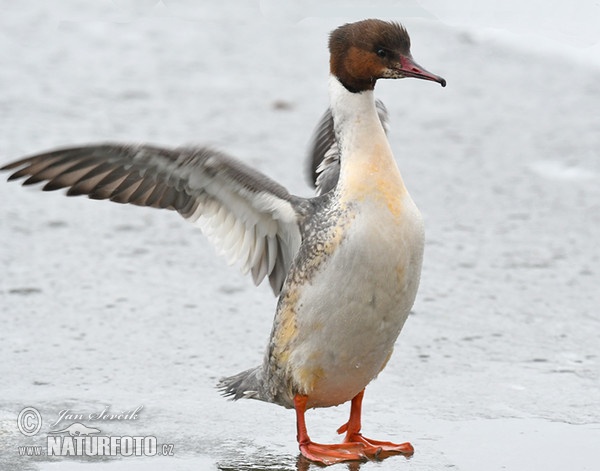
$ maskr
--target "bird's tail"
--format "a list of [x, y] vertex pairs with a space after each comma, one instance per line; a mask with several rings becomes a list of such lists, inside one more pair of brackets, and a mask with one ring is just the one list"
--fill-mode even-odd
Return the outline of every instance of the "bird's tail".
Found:
[[222, 378], [217, 385], [218, 388], [225, 397], [231, 397], [232, 400], [237, 400], [243, 398], [262, 400], [266, 400], [261, 393], [262, 377], [262, 367], [257, 367], [242, 372], [230, 377]]

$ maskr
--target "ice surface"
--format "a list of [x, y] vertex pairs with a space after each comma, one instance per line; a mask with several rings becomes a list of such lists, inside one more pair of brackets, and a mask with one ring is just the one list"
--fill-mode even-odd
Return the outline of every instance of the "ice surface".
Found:
[[[409, 189], [426, 218], [427, 244], [421, 291], [388, 367], [366, 391], [364, 434], [413, 442], [416, 456], [360, 465], [361, 470], [530, 470], [597, 469], [596, 449], [600, 439], [600, 272], [600, 126], [600, 73], [593, 54], [599, 5], [588, 1], [574, 28], [564, 9], [529, 0], [513, 17], [494, 10], [471, 13], [465, 0], [446, 16], [440, 2], [389, 2], [410, 32], [416, 61], [449, 80], [446, 88], [415, 80], [379, 83], [377, 91], [391, 114], [391, 143]], [[306, 469], [305, 463], [297, 462], [293, 413], [268, 404], [224, 401], [214, 388], [217, 378], [259, 364], [271, 325], [275, 302], [267, 286], [258, 287], [220, 260], [196, 229], [173, 214], [71, 197], [0, 183], [0, 469], [80, 469], [100, 470], [141, 469]], [[0, 1], [0, 163], [52, 147], [97, 141], [147, 141], [171, 146], [196, 142], [213, 144], [263, 170], [297, 194], [307, 195], [304, 154], [308, 138], [326, 105], [327, 33], [340, 23], [382, 14], [386, 2], [373, 2], [372, 9], [353, 1], [336, 13], [281, 11], [274, 2], [192, 1]], [[108, 405], [113, 412], [145, 406], [137, 421], [103, 423], [100, 430], [115, 435], [155, 435], [160, 443], [174, 443], [175, 457], [90, 459], [18, 456], [17, 446], [41, 444], [61, 410], [93, 414]], [[348, 407], [309, 412], [309, 428], [317, 441], [335, 440], [335, 429], [345, 421]], [[44, 420], [40, 435], [30, 438], [18, 433], [16, 416], [26, 406], [37, 407]], [[552, 31], [575, 31], [579, 40], [552, 48], [561, 38], [540, 34], [540, 20]], [[529, 34], [541, 41], [520, 41]]]

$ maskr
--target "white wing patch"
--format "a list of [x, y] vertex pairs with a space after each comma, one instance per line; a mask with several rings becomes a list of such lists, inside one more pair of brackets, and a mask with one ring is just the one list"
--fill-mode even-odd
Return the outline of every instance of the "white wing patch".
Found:
[[220, 255], [224, 256], [230, 265], [239, 263], [244, 274], [251, 272], [255, 284], [260, 284], [265, 277], [274, 274], [271, 285], [277, 293], [284, 280], [292, 260], [300, 247], [301, 237], [296, 218], [296, 214], [290, 203], [266, 192], [252, 193], [241, 190], [236, 193], [229, 191], [226, 186], [215, 185], [212, 181], [205, 188], [206, 192], [194, 211], [187, 219], [201, 229], [205, 235], [216, 247]]

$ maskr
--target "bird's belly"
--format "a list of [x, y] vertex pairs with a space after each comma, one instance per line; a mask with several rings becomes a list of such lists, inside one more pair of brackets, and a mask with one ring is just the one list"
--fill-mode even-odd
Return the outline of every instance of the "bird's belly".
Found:
[[414, 301], [420, 276], [423, 246], [423, 229], [420, 214], [408, 196], [401, 217], [393, 216], [387, 212], [363, 211], [354, 217], [337, 248], [315, 274], [311, 283], [303, 285], [295, 303], [296, 335], [290, 346], [289, 367], [293, 382], [300, 392], [309, 396], [309, 407], [326, 407], [346, 402], [363, 389], [383, 369], [391, 354], [395, 343]]

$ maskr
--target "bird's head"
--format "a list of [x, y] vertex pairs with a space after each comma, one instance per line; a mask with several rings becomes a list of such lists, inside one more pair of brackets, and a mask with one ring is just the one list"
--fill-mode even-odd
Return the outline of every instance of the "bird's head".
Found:
[[410, 51], [410, 38], [405, 28], [398, 23], [372, 19], [346, 24], [336, 29], [331, 33], [329, 41], [330, 59], [330, 67], [331, 71], [349, 91], [355, 93], [373, 89], [377, 80], [384, 78], [393, 79], [410, 77], [439, 82], [444, 88], [446, 81], [441, 77], [433, 74], [417, 64], [412, 58]]

